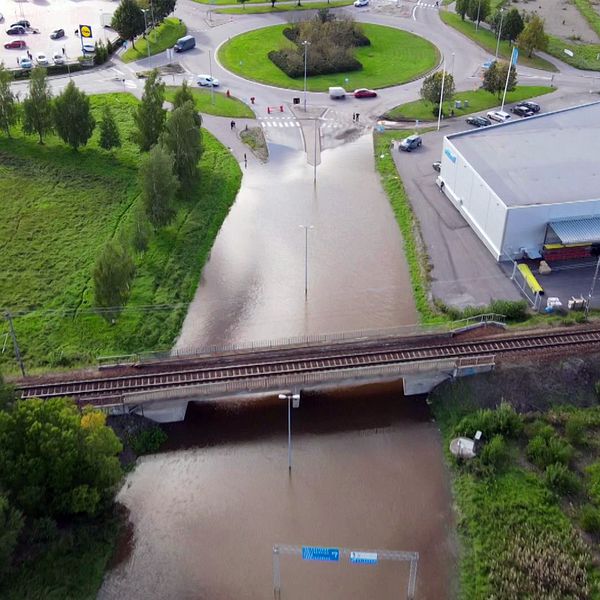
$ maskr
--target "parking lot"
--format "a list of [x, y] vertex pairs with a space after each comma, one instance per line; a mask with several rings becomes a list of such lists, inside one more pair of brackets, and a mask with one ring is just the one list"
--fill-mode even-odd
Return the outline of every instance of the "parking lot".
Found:
[[[35, 57], [40, 51], [50, 58], [56, 52], [65, 55], [68, 60], [74, 60], [82, 54], [80, 37], [74, 34], [80, 24], [91, 26], [93, 38], [85, 42], [93, 44], [97, 41], [117, 37], [113, 31], [102, 26], [103, 15], [113, 15], [118, 3], [107, 0], [54, 0], [50, 3], [18, 2], [11, 0], [0, 5], [4, 20], [0, 23], [1, 31], [0, 59], [7, 68], [18, 68], [17, 60], [27, 56], [27, 50]], [[6, 30], [14, 23], [24, 19], [29, 21], [32, 29], [27, 31], [24, 35], [7, 35]], [[23, 40], [28, 46], [24, 49], [6, 49], [3, 45], [14, 40]], [[54, 29], [64, 29], [65, 36], [56, 40], [50, 39], [50, 35]], [[33, 29], [39, 30], [39, 33], [33, 33]]]

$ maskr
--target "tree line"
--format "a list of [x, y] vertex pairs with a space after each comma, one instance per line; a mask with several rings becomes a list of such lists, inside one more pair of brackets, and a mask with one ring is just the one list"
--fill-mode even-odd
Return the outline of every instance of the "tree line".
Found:
[[[167, 16], [175, 10], [176, 0], [151, 0], [151, 6], [149, 7], [147, 2], [141, 4], [135, 0], [121, 0], [121, 1], [114, 14], [111, 22], [111, 26], [119, 35], [123, 39], [131, 41], [133, 47], [135, 48], [134, 39], [138, 36], [145, 32], [146, 23], [150, 28], [161, 22]], [[145, 19], [143, 11], [149, 9], [149, 15], [147, 14]]]

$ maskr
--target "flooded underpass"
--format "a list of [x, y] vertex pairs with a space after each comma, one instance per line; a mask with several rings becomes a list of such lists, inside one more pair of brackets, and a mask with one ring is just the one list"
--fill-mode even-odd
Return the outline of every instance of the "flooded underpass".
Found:
[[[399, 386], [382, 385], [325, 394], [304, 394], [299, 408], [292, 410], [293, 466], [290, 477], [287, 462], [287, 403], [276, 398], [191, 404], [185, 422], [168, 425], [169, 447], [160, 454], [141, 459], [118, 496], [130, 510], [135, 532], [131, 554], [107, 576], [99, 597], [105, 599], [163, 598], [220, 600], [273, 598], [272, 547], [278, 544], [417, 551], [419, 555], [416, 598], [441, 600], [450, 596], [454, 555], [451, 527], [451, 500], [438, 432], [424, 397], [403, 397]], [[409, 563], [384, 562], [374, 565], [308, 562], [296, 556], [281, 557], [282, 598], [389, 600], [406, 597]]]

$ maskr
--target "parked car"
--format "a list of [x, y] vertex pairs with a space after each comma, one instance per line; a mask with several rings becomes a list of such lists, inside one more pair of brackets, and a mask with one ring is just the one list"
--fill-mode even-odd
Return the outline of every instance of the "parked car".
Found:
[[52, 57], [53, 63], [56, 65], [60, 65], [65, 64], [65, 58], [63, 54], [59, 52], [55, 52]]
[[94, 54], [96, 50], [94, 44], [86, 43], [84, 43], [82, 47], [83, 53]]
[[26, 29], [30, 27], [30, 22], [27, 20], [23, 19], [11, 24], [11, 27], [15, 27], [20, 26]]
[[356, 7], [361, 7], [366, 6], [369, 4], [369, 0], [355, 0], [354, 5]]
[[422, 140], [420, 136], [416, 135], [411, 135], [400, 142], [399, 146], [399, 150], [409, 152], [416, 149], [422, 145]]
[[7, 28], [6, 33], [9, 35], [23, 35], [27, 32], [23, 26], [18, 25], [16, 26], [11, 26], [8, 30]]
[[511, 112], [519, 116], [524, 117], [528, 117], [533, 116], [534, 112], [530, 110], [527, 106], [523, 105], [517, 105], [511, 108]]
[[432, 163], [432, 167], [434, 170], [435, 171], [439, 173], [441, 170], [441, 161], [436, 161]]
[[535, 102], [531, 101], [523, 101], [518, 104], [526, 107], [534, 113], [538, 113], [541, 109], [540, 105]]
[[508, 113], [504, 111], [491, 111], [487, 113], [487, 117], [492, 120], [494, 121], [501, 122], [501, 123], [506, 121], [510, 119], [511, 115]]
[[50, 38], [53, 39], [59, 39], [65, 36], [65, 32], [64, 29], [56, 29], [50, 34]]
[[373, 90], [372, 90], [365, 88], [360, 88], [354, 91], [354, 97], [357, 98], [368, 98], [377, 97], [377, 93]]
[[23, 69], [31, 69], [33, 66], [32, 60], [27, 56], [25, 56], [19, 59], [19, 66]]
[[46, 66], [49, 64], [47, 56], [44, 53], [40, 52], [38, 53], [37, 53], [35, 57], [36, 63], [40, 66]]
[[487, 118], [482, 116], [469, 116], [466, 120], [467, 123], [476, 127], [483, 127], [491, 125], [491, 121]]
[[486, 70], [488, 69], [496, 62], [495, 59], [490, 59], [482, 64], [482, 68]]
[[197, 76], [197, 81], [198, 85], [203, 87], [207, 86], [208, 87], [219, 87], [219, 80], [206, 74], [202, 74]]
[[4, 44], [4, 48], [9, 49], [21, 49], [26, 48], [26, 42], [23, 40], [14, 40], [12, 41]]

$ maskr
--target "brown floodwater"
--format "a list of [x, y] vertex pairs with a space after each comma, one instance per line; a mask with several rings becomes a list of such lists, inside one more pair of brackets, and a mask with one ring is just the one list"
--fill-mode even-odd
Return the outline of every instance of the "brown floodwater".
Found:
[[[276, 544], [328, 546], [355, 549], [381, 549], [420, 552], [416, 598], [438, 600], [451, 597], [454, 554], [450, 492], [440, 444], [440, 435], [423, 396], [404, 398], [399, 387], [387, 385], [303, 396], [300, 407], [292, 412], [293, 466], [291, 477], [287, 467], [287, 404], [274, 398], [227, 401], [191, 405], [185, 422], [168, 425], [169, 439], [167, 451], [141, 459], [119, 493], [119, 500], [129, 508], [134, 527], [134, 543], [129, 557], [107, 574], [99, 599], [157, 599], [224, 600], [273, 598], [272, 546]], [[295, 556], [281, 557], [282, 599], [394, 600], [407, 597], [408, 563], [384, 562], [374, 566], [309, 562]]]

